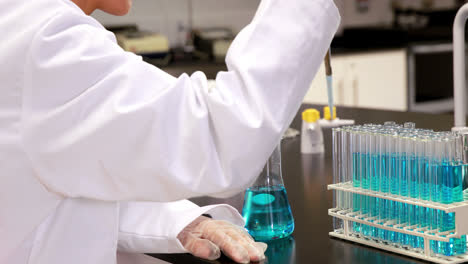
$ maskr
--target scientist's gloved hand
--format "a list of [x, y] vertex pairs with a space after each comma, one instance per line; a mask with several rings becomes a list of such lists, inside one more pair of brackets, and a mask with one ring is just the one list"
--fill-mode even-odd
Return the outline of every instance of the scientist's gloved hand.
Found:
[[204, 216], [200, 216], [180, 232], [178, 237], [185, 249], [195, 256], [205, 259], [213, 260], [219, 258], [222, 252], [235, 261], [241, 263], [246, 263], [259, 261], [265, 258], [264, 253], [267, 247], [266, 243], [255, 242], [249, 234], [242, 228], [226, 221], [214, 220]]

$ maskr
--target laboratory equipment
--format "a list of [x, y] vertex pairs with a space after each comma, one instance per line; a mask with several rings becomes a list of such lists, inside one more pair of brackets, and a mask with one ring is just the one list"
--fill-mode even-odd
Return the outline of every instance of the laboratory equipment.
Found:
[[410, 122], [400, 125], [393, 122], [386, 122], [382, 125], [367, 124], [333, 129], [333, 159], [334, 183], [327, 187], [334, 192], [334, 208], [329, 210], [329, 215], [333, 216], [334, 229], [329, 235], [437, 263], [457, 263], [468, 262], [466, 234], [468, 234], [468, 197], [464, 191], [464, 173], [467, 166], [465, 153], [468, 148], [468, 141], [463, 133], [453, 132], [435, 132], [431, 130], [416, 128], [415, 124]]
[[301, 137], [301, 153], [307, 154], [316, 153], [324, 153], [324, 147], [323, 134], [322, 130], [318, 121], [320, 118], [320, 114], [318, 110], [310, 108], [312, 109], [307, 109], [302, 113], [302, 117], [303, 121], [302, 120]]
[[244, 203], [242, 211], [242, 215], [245, 221], [245, 228], [254, 239], [258, 241], [268, 241], [289, 236], [294, 231], [294, 221], [293, 217], [282, 178], [281, 165], [281, 151], [280, 144], [278, 144], [266, 164], [262, 172], [253, 185], [246, 190], [244, 199]]
[[327, 84], [328, 104], [328, 113], [324, 113], [324, 115], [327, 115], [331, 117], [331, 119], [334, 119], [336, 115], [336, 111], [334, 115], [330, 112], [335, 109], [333, 103], [333, 86], [332, 82], [333, 80], [332, 75], [332, 71], [330, 59], [331, 53], [330, 49], [329, 49], [325, 57], [324, 61], [325, 69]]
[[333, 79], [331, 63], [331, 53], [330, 49], [329, 49], [324, 59], [325, 71], [326, 75], [327, 87], [328, 102], [328, 106], [324, 107], [323, 112], [324, 110], [324, 118], [319, 120], [319, 124], [323, 127], [337, 127], [347, 125], [353, 125], [355, 120], [349, 120], [337, 118], [336, 111], [336, 107], [334, 106], [333, 93]]
[[454, 93], [454, 111], [455, 127], [464, 127], [466, 124], [466, 80], [465, 42], [465, 27], [468, 16], [468, 4], [464, 4], [457, 13], [454, 23], [453, 28], [453, 53]]

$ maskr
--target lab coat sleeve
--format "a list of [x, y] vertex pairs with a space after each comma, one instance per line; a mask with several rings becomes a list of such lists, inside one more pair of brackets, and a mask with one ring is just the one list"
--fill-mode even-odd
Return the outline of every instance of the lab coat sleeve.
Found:
[[251, 23], [241, 31], [233, 42], [226, 58], [228, 71], [218, 73], [214, 88], [210, 88], [204, 73], [198, 72], [190, 76], [185, 74], [176, 78], [142, 61], [139, 57], [121, 50], [115, 42], [114, 36], [93, 19], [77, 12], [56, 15], [37, 32], [28, 51], [29, 60], [25, 63], [21, 129], [23, 144], [39, 180], [51, 191], [69, 197], [83, 197], [102, 200], [140, 200], [161, 202], [172, 201], [203, 195], [226, 197], [237, 193], [252, 183], [295, 115], [321, 63], [339, 23], [339, 14], [332, 0], [264, 0]]
[[215, 220], [225, 220], [237, 225], [243, 226], [244, 222], [237, 210], [228, 205], [216, 205], [200, 207], [187, 200], [165, 203], [147, 202], [124, 202], [120, 203], [120, 218], [118, 248], [119, 251], [143, 253], [183, 253], [187, 252], [178, 239], [177, 236], [184, 228], [199, 216], [206, 213], [211, 215]]

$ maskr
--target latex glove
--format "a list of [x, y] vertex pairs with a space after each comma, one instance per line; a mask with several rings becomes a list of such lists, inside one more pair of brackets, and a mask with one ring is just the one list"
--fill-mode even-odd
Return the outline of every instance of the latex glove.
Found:
[[259, 261], [265, 258], [264, 253], [267, 247], [266, 243], [255, 242], [249, 234], [242, 228], [226, 221], [218, 220], [213, 220], [207, 217], [200, 216], [180, 232], [178, 237], [185, 249], [195, 256], [205, 259], [212, 260], [219, 258], [222, 252], [233, 260], [240, 263], [246, 263]]

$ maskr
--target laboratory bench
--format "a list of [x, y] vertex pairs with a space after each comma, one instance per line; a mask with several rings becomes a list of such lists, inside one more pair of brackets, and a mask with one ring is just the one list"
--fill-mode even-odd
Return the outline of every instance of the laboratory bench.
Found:
[[[324, 129], [325, 154], [300, 154], [300, 136], [282, 140], [282, 169], [283, 177], [295, 221], [295, 229], [291, 237], [269, 243], [269, 247], [266, 253], [267, 259], [261, 263], [293, 264], [326, 263], [384, 263], [388, 264], [425, 263], [415, 259], [383, 251], [357, 244], [329, 237], [328, 233], [332, 230], [332, 217], [328, 216], [328, 209], [332, 207], [332, 191], [327, 191], [327, 185], [332, 183], [331, 129]], [[386, 121], [394, 121], [401, 123], [409, 121], [415, 122], [417, 127], [430, 128], [439, 131], [450, 130], [453, 124], [453, 115], [402, 112], [338, 107], [337, 111], [339, 118], [354, 119], [356, 124], [371, 123], [382, 123]], [[194, 257], [188, 254], [153, 254], [151, 255], [172, 263], [235, 263], [224, 256], [220, 259], [215, 261], [205, 261]], [[191, 200], [200, 205], [205, 205], [217, 203], [226, 203], [231, 205], [241, 212], [243, 203], [243, 193], [227, 199], [220, 199], [204, 197]], [[302, 120], [298, 113], [290, 127], [300, 130]], [[299, 113], [312, 105], [303, 105]], [[314, 106], [320, 109], [324, 106]]]

